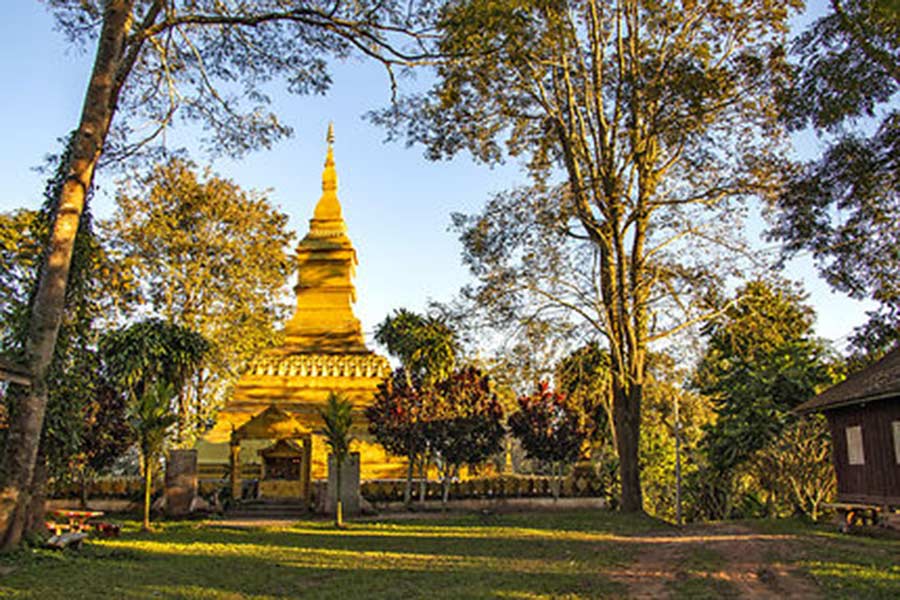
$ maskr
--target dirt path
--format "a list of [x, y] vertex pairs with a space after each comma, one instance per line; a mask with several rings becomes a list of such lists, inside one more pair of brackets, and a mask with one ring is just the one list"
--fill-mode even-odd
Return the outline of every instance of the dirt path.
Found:
[[792, 572], [787, 566], [779, 562], [779, 557], [788, 556], [795, 541], [793, 536], [760, 534], [740, 525], [732, 524], [715, 524], [689, 527], [679, 531], [628, 537], [627, 542], [637, 544], [637, 560], [623, 569], [610, 573], [611, 577], [627, 586], [632, 598], [669, 598], [674, 587], [691, 579], [701, 579], [703, 585], [720, 595], [759, 599], [794, 598], [816, 598], [821, 595], [809, 580]]

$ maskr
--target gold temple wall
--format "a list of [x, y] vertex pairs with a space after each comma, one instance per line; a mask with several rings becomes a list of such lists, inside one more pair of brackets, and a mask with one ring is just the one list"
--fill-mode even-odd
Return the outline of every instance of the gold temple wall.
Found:
[[[326, 478], [327, 450], [319, 431], [323, 428], [319, 412], [331, 391], [343, 393], [354, 405], [353, 450], [361, 454], [361, 479], [400, 478], [406, 474], [406, 460], [388, 455], [369, 435], [363, 412], [371, 403], [378, 384], [391, 372], [386, 359], [370, 351], [365, 345], [360, 323], [353, 313], [356, 294], [352, 280], [357, 262], [356, 252], [348, 236], [337, 196], [337, 178], [332, 150], [333, 132], [329, 129], [328, 146], [322, 180], [322, 194], [315, 208], [309, 231], [297, 248], [296, 311], [285, 327], [285, 345], [259, 354], [236, 384], [233, 396], [219, 414], [214, 428], [197, 443], [198, 461], [203, 472], [226, 472], [230, 459], [231, 433], [273, 405], [289, 413], [312, 437], [312, 478]], [[243, 467], [261, 464], [259, 451], [271, 445], [271, 440], [246, 439], [242, 441], [239, 456]]]

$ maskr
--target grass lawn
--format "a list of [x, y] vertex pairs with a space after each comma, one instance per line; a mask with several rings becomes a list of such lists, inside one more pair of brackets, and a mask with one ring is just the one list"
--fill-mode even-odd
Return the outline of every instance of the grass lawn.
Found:
[[[717, 525], [697, 526], [683, 532], [655, 520], [595, 511], [576, 511], [565, 513], [487, 516], [467, 515], [424, 520], [352, 523], [346, 531], [336, 531], [327, 522], [301, 522], [290, 528], [229, 529], [201, 523], [168, 523], [152, 534], [142, 534], [130, 523], [119, 539], [93, 541], [79, 551], [54, 552], [29, 548], [0, 558], [0, 597], [27, 598], [335, 598], [573, 598], [624, 597], [642, 594], [656, 572], [664, 594], [673, 597], [743, 596], [746, 589], [723, 578], [732, 560], [725, 546], [698, 542], [698, 531], [718, 536]], [[797, 575], [829, 596], [854, 597], [854, 590], [867, 592], [868, 597], [900, 598], [900, 541], [838, 536], [791, 522], [783, 531], [758, 530], [755, 524], [740, 526], [760, 544], [766, 560], [808, 573]], [[659, 548], [667, 549], [645, 576], [639, 568]], [[805, 555], [790, 550], [809, 542], [818, 544]]]
[[824, 597], [854, 599], [862, 598], [889, 599], [900, 599], [900, 536], [897, 532], [872, 528], [849, 535], [836, 532], [836, 527], [823, 525], [814, 527], [800, 523], [795, 520], [762, 520], [749, 523], [756, 530], [764, 533], [796, 536], [801, 542], [788, 548], [776, 546], [766, 560], [789, 562], [810, 577], [822, 591]]

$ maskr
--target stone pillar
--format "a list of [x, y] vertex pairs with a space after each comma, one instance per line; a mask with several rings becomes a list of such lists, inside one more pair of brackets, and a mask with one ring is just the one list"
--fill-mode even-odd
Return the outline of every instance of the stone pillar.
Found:
[[241, 491], [240, 464], [240, 441], [233, 439], [230, 446], [231, 487], [232, 493], [232, 501], [240, 501], [242, 496]]
[[[347, 516], [357, 515], [361, 512], [360, 491], [360, 456], [359, 452], [352, 452], [341, 467], [341, 490], [343, 514]], [[326, 514], [334, 514], [336, 507], [336, 492], [337, 484], [336, 464], [333, 454], [328, 455], [328, 479], [326, 495], [325, 510]]]
[[178, 517], [187, 515], [190, 511], [191, 505], [198, 493], [198, 482], [197, 451], [193, 449], [170, 450], [167, 458], [165, 476], [165, 511], [167, 516]]

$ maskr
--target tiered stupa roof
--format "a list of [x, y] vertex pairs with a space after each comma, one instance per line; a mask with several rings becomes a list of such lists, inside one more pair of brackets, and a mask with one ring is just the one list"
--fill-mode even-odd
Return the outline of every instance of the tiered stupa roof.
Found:
[[[385, 476], [385, 468], [397, 470], [382, 449], [366, 441], [365, 423], [361, 410], [370, 404], [377, 386], [391, 372], [388, 360], [366, 348], [360, 323], [353, 313], [352, 306], [356, 300], [353, 278], [357, 261], [356, 252], [349, 237], [337, 193], [333, 129], [329, 127], [321, 194], [309, 223], [309, 231], [297, 246], [298, 279], [295, 288], [296, 310], [286, 326], [283, 346], [262, 352], [253, 359], [236, 385], [233, 396], [219, 414], [214, 428], [204, 438], [205, 446], [201, 445], [200, 462], [212, 464], [223, 460], [225, 450], [212, 448], [228, 441], [232, 431], [271, 406], [285, 411], [303, 427], [315, 433], [322, 427], [319, 411], [331, 391], [345, 394], [353, 403], [358, 447], [366, 456], [363, 462], [363, 477]], [[314, 435], [313, 477], [323, 476], [325, 449]]]

